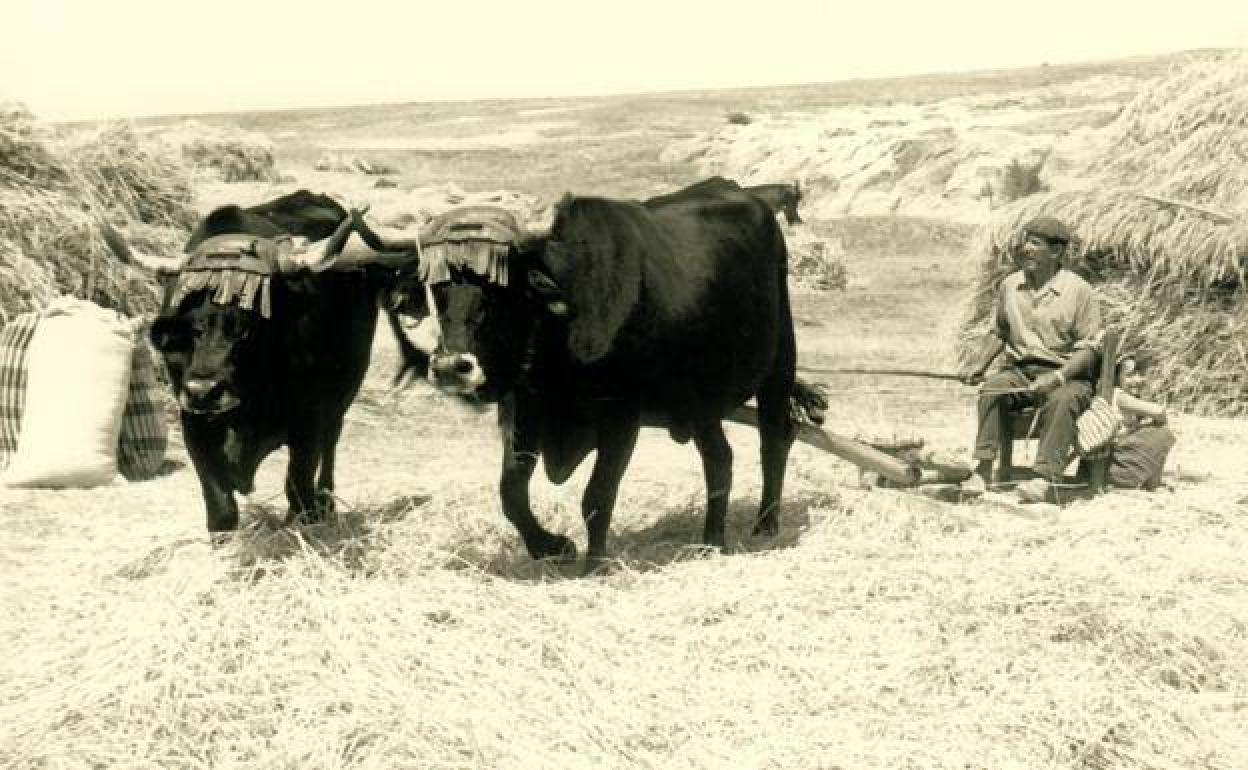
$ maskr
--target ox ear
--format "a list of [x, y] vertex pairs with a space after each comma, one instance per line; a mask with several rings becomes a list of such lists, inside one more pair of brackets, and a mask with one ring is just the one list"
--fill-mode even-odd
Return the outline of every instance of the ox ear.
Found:
[[571, 313], [562, 291], [552, 278], [540, 270], [531, 267], [527, 272], [528, 287], [531, 292], [546, 308], [554, 317], [565, 318]]
[[568, 244], [550, 240], [545, 251], [546, 265], [557, 286], [561, 289], [569, 307], [568, 345], [573, 357], [584, 363], [592, 363], [602, 358], [611, 350], [617, 334], [634, 309], [640, 294], [641, 258], [634, 231], [627, 228], [612, 228], [600, 219], [581, 232]]
[[191, 330], [185, 320], [176, 318], [159, 318], [154, 320], [149, 331], [149, 338], [154, 348], [163, 353], [188, 351], [191, 347]]

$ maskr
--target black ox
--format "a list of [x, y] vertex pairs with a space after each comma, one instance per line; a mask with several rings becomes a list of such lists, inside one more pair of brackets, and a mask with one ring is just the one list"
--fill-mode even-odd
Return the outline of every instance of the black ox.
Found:
[[500, 494], [504, 514], [515, 525], [532, 557], [576, 558], [572, 541], [541, 527], [529, 504], [529, 483], [540, 454], [551, 482], [563, 483], [591, 450], [598, 452], [581, 507], [588, 535], [588, 570], [605, 559], [607, 534], [618, 488], [643, 423], [667, 425], [675, 441], [694, 440], [703, 462], [708, 500], [704, 541], [720, 547], [725, 541], [725, 516], [731, 484], [732, 451], [722, 428], [722, 419], [753, 396], [757, 400], [764, 484], [754, 534], [775, 535], [787, 457], [797, 428], [788, 408], [794, 383], [795, 343], [786, 283], [787, 253], [784, 238], [769, 207], [728, 180], [714, 179], [641, 203], [569, 196], [558, 205], [550, 232], [521, 244], [510, 253], [504, 282], [452, 264], [448, 280], [430, 285], [443, 333], [443, 349], [429, 363], [430, 379], [445, 389], [497, 402], [504, 441]]
[[[268, 454], [284, 444], [290, 448], [285, 490], [291, 513], [316, 517], [332, 509], [336, 447], [346, 410], [354, 399], [368, 367], [378, 310], [378, 298], [392, 271], [360, 263], [348, 270], [334, 260], [358, 220], [332, 199], [302, 190], [257, 207], [224, 206], [207, 215], [192, 232], [182, 260], [157, 259], [136, 253], [111, 227], [104, 226], [104, 235], [118, 256], [165, 274], [163, 306], [150, 331], [150, 340], [163, 356], [179, 406], [186, 446], [202, 487], [209, 532], [235, 531], [240, 518], [233, 492], [251, 493], [257, 467]], [[419, 369], [420, 352], [407, 350], [404, 357]]]

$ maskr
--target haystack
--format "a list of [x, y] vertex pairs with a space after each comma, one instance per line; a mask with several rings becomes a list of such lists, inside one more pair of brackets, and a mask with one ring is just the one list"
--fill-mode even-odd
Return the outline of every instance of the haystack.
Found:
[[177, 154], [159, 143], [144, 140], [128, 122], [114, 122], [65, 139], [58, 147], [79, 183], [74, 193], [89, 196], [96, 202], [131, 221], [159, 227], [191, 228], [197, 219], [191, 204], [194, 196], [190, 171]]
[[1020, 227], [1034, 216], [1049, 215], [1063, 219], [1077, 235], [1068, 264], [1096, 286], [1110, 327], [1120, 331], [1127, 351], [1135, 352], [1150, 368], [1146, 395], [1192, 412], [1227, 416], [1248, 414], [1248, 291], [1244, 287], [1248, 245], [1248, 54], [1239, 53], [1188, 64], [1140, 93], [1113, 123], [1087, 137], [1079, 162], [1059, 169], [1067, 189], [1021, 200], [999, 212], [982, 231], [977, 250], [983, 258], [979, 281], [960, 339], [964, 357], [986, 329], [998, 281], [1013, 268], [1009, 256], [1020, 243]]
[[215, 175], [227, 183], [252, 181], [269, 182], [277, 181], [280, 175], [276, 162], [274, 144], [262, 133], [248, 131], [232, 126], [210, 126], [191, 119], [178, 125], [161, 131], [160, 138], [180, 151], [185, 162], [197, 170]]
[[133, 223], [128, 232], [140, 247], [152, 252], [179, 252], [194, 218], [189, 171], [180, 159], [158, 146], [140, 142], [130, 127], [119, 123], [62, 140], [21, 106], [0, 107], [0, 324], [20, 312], [41, 308], [60, 294], [76, 295], [131, 315], [155, 311], [158, 301], [155, 283], [147, 276], [117, 261], [97, 233], [94, 210], [119, 222]]
[[32, 113], [19, 103], [0, 103], [0, 186], [31, 185], [40, 187], [64, 185], [68, 178], [67, 170], [49, 148], [53, 138], [53, 131], [49, 127], [37, 121]]

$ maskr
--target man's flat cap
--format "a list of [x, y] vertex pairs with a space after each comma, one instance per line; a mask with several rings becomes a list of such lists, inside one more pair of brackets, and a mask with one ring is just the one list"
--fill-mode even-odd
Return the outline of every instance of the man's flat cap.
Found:
[[1071, 239], [1071, 233], [1064, 223], [1053, 217], [1043, 216], [1034, 219], [1027, 223], [1023, 229], [1024, 235], [1033, 235], [1041, 237], [1051, 242], [1059, 242], [1067, 245]]

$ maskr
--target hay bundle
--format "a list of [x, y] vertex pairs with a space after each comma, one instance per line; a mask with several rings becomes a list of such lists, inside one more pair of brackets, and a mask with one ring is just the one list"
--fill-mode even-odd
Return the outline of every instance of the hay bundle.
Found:
[[984, 259], [959, 343], [965, 357], [985, 332], [999, 280], [1014, 268], [1009, 257], [1020, 244], [1022, 226], [1036, 215], [1061, 218], [1076, 234], [1067, 263], [1097, 287], [1109, 326], [1122, 334], [1126, 348], [1152, 365], [1147, 396], [1196, 412], [1213, 415], [1248, 415], [1248, 353], [1243, 330], [1248, 321], [1245, 259], [1248, 255], [1248, 140], [1248, 55], [1238, 54], [1194, 62], [1140, 93], [1116, 120], [1091, 140], [1094, 149], [1072, 173], [1084, 188], [1025, 198], [1002, 210], [982, 231], [976, 250]]
[[1193, 61], [1139, 94], [1114, 122], [1097, 135], [1098, 151], [1078, 174], [1125, 186], [1140, 185], [1151, 191], [1198, 203], [1231, 206], [1242, 203], [1248, 188], [1248, 173], [1243, 169], [1248, 157], [1248, 54], [1238, 53]]
[[155, 311], [158, 304], [156, 284], [148, 276], [118, 262], [97, 234], [92, 211], [102, 211], [116, 220], [135, 222], [130, 235], [146, 251], [171, 253], [179, 250], [194, 219], [188, 170], [160, 149], [141, 144], [128, 126], [111, 126], [59, 142], [24, 109], [11, 108], [0, 111], [0, 238], [0, 323], [16, 314], [41, 307], [60, 294], [72, 294], [131, 315]]
[[[60, 294], [79, 296], [129, 315], [151, 313], [158, 307], [157, 287], [150, 277], [117, 261], [98, 236], [93, 215], [83, 210], [81, 201], [67, 194], [0, 190], [0, 266], [0, 323], [21, 312], [41, 308]], [[177, 251], [186, 233], [168, 228], [141, 228], [133, 239], [146, 244], [145, 249]]]
[[0, 187], [35, 185], [41, 187], [65, 184], [68, 177], [65, 167], [48, 148], [51, 138], [51, 131], [36, 120], [32, 113], [21, 104], [11, 103], [0, 103]]
[[163, 133], [163, 139], [179, 148], [184, 160], [196, 169], [214, 174], [226, 183], [251, 181], [276, 182], [279, 176], [272, 142], [263, 134], [245, 131], [235, 127], [210, 127], [194, 121], [186, 121], [180, 126]]
[[70, 138], [63, 145], [64, 154], [86, 193], [109, 209], [125, 214], [127, 219], [153, 225], [186, 228], [193, 226], [196, 218], [192, 206], [193, 194], [190, 172], [176, 155], [158, 143], [141, 141], [131, 124], [115, 121], [95, 131]]

